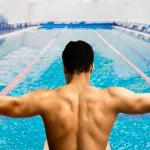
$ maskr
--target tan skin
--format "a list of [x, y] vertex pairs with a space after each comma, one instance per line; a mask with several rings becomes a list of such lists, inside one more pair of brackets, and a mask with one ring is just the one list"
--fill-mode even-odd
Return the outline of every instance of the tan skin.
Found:
[[0, 115], [3, 115], [17, 118], [24, 117], [28, 117], [37, 115], [41, 115], [45, 126], [49, 148], [52, 150], [105, 150], [108, 142], [109, 135], [118, 113], [137, 114], [141, 114], [150, 112], [150, 94], [137, 94], [130, 91], [124, 88], [118, 87], [113, 87], [105, 89], [101, 89], [93, 87], [89, 85], [89, 79], [92, 72], [93, 64], [90, 69], [88, 73], [82, 73], [78, 74], [68, 75], [65, 69], [64, 70], [66, 77], [67, 85], [54, 90], [43, 89], [31, 92], [19, 97], [0, 96]]

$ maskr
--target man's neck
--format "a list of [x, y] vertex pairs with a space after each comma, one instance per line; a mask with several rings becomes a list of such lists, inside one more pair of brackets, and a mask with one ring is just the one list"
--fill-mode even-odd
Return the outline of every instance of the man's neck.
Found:
[[82, 87], [88, 85], [89, 83], [90, 78], [90, 74], [88, 73], [75, 73], [77, 74], [69, 75], [67, 79], [67, 84], [72, 84], [78, 87]]

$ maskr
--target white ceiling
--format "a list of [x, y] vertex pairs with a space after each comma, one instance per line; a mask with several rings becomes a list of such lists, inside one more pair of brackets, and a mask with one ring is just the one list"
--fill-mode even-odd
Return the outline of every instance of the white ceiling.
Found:
[[111, 2], [109, 3], [113, 2], [112, 3], [119, 1], [126, 2], [126, 3], [130, 3], [136, 0], [15, 0], [17, 1], [21, 1], [31, 3], [43, 3], [47, 2], [62, 3], [104, 3]]
[[[115, 20], [133, 22], [140, 22], [146, 23], [146, 22], [150, 23], [150, 0], [0, 0], [0, 14], [4, 14], [8, 19], [11, 23], [31, 21], [32, 22], [41, 22], [49, 20], [58, 21], [78, 21], [82, 20], [89, 21], [113, 21]], [[20, 12], [22, 13], [17, 13]]]

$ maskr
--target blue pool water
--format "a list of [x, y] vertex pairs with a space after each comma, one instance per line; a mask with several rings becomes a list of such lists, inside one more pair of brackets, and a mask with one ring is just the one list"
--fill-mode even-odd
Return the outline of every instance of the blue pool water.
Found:
[[[54, 29], [52, 30], [37, 30], [5, 39], [5, 41], [0, 46], [0, 56], [1, 60], [0, 71], [0, 89], [2, 90], [32, 59], [42, 49], [56, 36], [56, 40], [49, 47], [46, 52], [32, 68], [23, 81], [14, 89], [8, 94], [13, 96], [25, 94], [26, 93], [41, 88], [47, 88], [52, 89], [65, 84], [62, 66], [61, 53], [68, 41], [73, 40], [84, 40], [90, 43], [93, 47], [95, 52], [95, 56], [94, 60], [95, 68], [91, 77], [91, 84], [100, 88], [104, 88], [114, 86], [121, 86], [137, 92], [150, 92], [150, 86], [145, 82], [143, 78], [139, 75], [113, 52], [111, 48], [106, 45], [96, 34], [94, 30], [77, 29], [73, 30], [69, 29], [64, 31]], [[42, 120], [39, 116], [21, 119], [16, 119], [0, 116], [0, 150], [42, 150], [45, 139], [45, 132]], [[119, 115], [113, 127], [110, 137], [110, 142], [112, 150], [150, 150], [150, 118], [149, 114], [141, 115], [131, 115], [119, 114]], [[148, 76], [150, 76], [150, 43], [145, 42], [115, 30], [98, 29], [95, 31], [99, 33], [120, 52], [129, 59]], [[60, 31], [61, 33], [57, 35]]]

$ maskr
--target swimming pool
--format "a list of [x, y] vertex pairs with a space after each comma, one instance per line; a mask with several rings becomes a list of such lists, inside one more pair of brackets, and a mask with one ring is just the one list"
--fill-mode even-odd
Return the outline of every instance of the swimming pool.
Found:
[[[91, 79], [91, 84], [98, 87], [103, 88], [114, 86], [121, 86], [137, 92], [150, 92], [149, 75], [150, 77], [150, 43], [137, 39], [115, 29], [98, 29], [94, 30], [86, 29], [55, 29], [51, 30], [41, 29], [35, 29], [8, 37], [0, 38], [0, 89], [4, 94], [13, 95], [21, 95], [27, 92], [41, 88], [52, 88], [52, 89], [65, 84], [65, 82], [62, 67], [61, 53], [65, 45], [71, 40], [84, 40], [88, 42], [93, 46], [95, 53], [95, 60], [94, 58], [95, 67]], [[0, 150], [41, 150], [45, 141], [45, 133], [43, 124], [40, 116], [22, 119], [14, 119], [7, 117], [0, 116]], [[120, 114], [117, 119], [110, 135], [110, 142], [112, 150], [150, 150], [150, 119], [149, 114], [141, 115], [130, 115]]]

